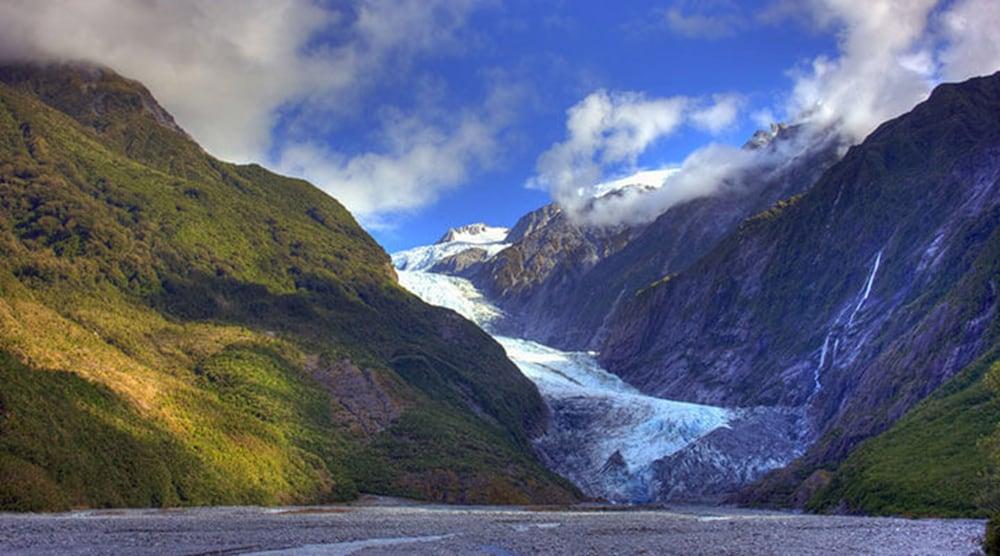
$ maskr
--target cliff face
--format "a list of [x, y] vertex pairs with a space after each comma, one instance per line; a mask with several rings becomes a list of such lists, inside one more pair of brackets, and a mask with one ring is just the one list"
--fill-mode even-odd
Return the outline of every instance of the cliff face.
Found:
[[996, 344], [998, 336], [997, 301], [1000, 249], [1000, 74], [955, 85], [943, 85], [911, 112], [881, 126], [859, 146], [853, 148], [808, 191], [751, 218], [688, 269], [657, 282], [618, 307], [600, 348], [602, 364], [645, 392], [665, 397], [723, 405], [800, 407], [808, 414], [815, 443], [791, 471], [771, 477], [769, 485], [748, 494], [748, 499], [796, 498], [795, 488], [817, 468], [843, 458], [859, 441], [881, 432], [932, 391]]
[[276, 175], [256, 165], [233, 165], [212, 158], [181, 130], [144, 87], [105, 68], [85, 65], [0, 66], [0, 393], [0, 508], [25, 510], [88, 506], [301, 503], [350, 498], [362, 490], [445, 501], [488, 502], [573, 500], [574, 487], [543, 469], [534, 455], [530, 439], [545, 429], [547, 410], [536, 389], [505, 356], [502, 348], [474, 325], [451, 312], [428, 306], [399, 287], [388, 256], [338, 202], [306, 182]]
[[473, 271], [466, 273], [481, 290], [509, 316], [496, 326], [504, 334], [528, 338], [558, 346], [564, 346], [574, 343], [569, 331], [575, 327], [570, 309], [577, 303], [578, 286], [589, 272], [603, 260], [622, 249], [640, 230], [627, 227], [597, 228], [578, 225], [557, 205], [548, 205], [523, 216], [512, 229], [506, 240], [511, 245]]

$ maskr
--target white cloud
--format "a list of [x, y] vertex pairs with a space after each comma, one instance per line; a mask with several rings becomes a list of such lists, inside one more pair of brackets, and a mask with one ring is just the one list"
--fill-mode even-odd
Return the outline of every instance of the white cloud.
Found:
[[302, 177], [319, 185], [349, 207], [367, 228], [386, 229], [394, 226], [394, 216], [407, 214], [436, 201], [445, 193], [467, 183], [474, 172], [492, 168], [503, 155], [519, 109], [531, 92], [502, 72], [494, 72], [488, 79], [490, 89], [485, 99], [474, 108], [460, 109], [436, 106], [432, 100], [409, 113], [383, 106], [378, 124], [378, 143], [375, 148], [347, 156], [336, 151], [328, 144], [309, 139], [288, 143], [277, 163], [279, 171]]
[[609, 195], [596, 200], [574, 215], [578, 221], [589, 225], [606, 226], [621, 224], [644, 224], [654, 220], [670, 208], [690, 200], [726, 192], [741, 191], [750, 180], [762, 180], [785, 167], [792, 160], [827, 144], [831, 135], [812, 133], [805, 128], [781, 141], [774, 141], [761, 148], [749, 149], [714, 143], [710, 143], [689, 154], [680, 166], [666, 168], [660, 187], [645, 189], [633, 188], [618, 195]]
[[[126, 76], [141, 80], [184, 128], [210, 152], [226, 160], [268, 162], [268, 154], [276, 150], [282, 167], [314, 180], [318, 186], [342, 200], [354, 213], [373, 222], [386, 212], [413, 209], [436, 199], [438, 194], [466, 176], [471, 165], [488, 155], [502, 126], [496, 121], [496, 109], [488, 119], [462, 118], [451, 124], [425, 121], [414, 123], [403, 117], [383, 118], [384, 148], [349, 157], [309, 140], [341, 117], [362, 112], [365, 95], [378, 81], [409, 81], [413, 58], [423, 54], [448, 55], [469, 42], [464, 30], [469, 15], [486, 0], [357, 0], [333, 5], [310, 0], [196, 0], [183, 2], [167, 0], [14, 0], [0, 3], [0, 59], [88, 60], [108, 65]], [[283, 145], [272, 145], [271, 136], [281, 108], [291, 103], [299, 106], [299, 116], [287, 125], [292, 144], [282, 153]], [[416, 133], [404, 137], [400, 130], [404, 124]]]
[[759, 129], [768, 129], [773, 124], [775, 124], [779, 121], [773, 112], [773, 111], [767, 108], [763, 108], [754, 111], [750, 114], [750, 118]]
[[798, 72], [792, 93], [789, 111], [792, 116], [806, 114], [809, 120], [820, 125], [836, 125], [853, 141], [861, 139], [879, 123], [904, 112], [925, 97], [932, 83], [933, 75], [926, 72], [927, 67], [912, 63], [924, 56], [924, 38], [928, 17], [935, 4], [935, 0], [815, 0], [811, 3], [815, 19], [819, 24], [838, 33], [839, 54], [836, 58], [816, 57], [805, 71]]
[[[931, 89], [942, 81], [958, 81], [1000, 70], [1000, 34], [995, 30], [1000, 17], [1000, 2], [993, 0], [959, 0], [948, 4], [932, 0], [810, 0], [803, 2], [777, 1], [766, 7], [756, 18], [759, 23], [770, 25], [794, 20], [814, 26], [819, 31], [836, 33], [838, 48], [836, 55], [815, 57], [806, 66], [792, 69], [793, 86], [783, 107], [784, 120], [804, 125], [796, 141], [781, 145], [779, 150], [746, 150], [712, 144], [697, 150], [656, 191], [641, 193], [637, 190], [604, 199], [599, 203], [583, 204], [565, 192], [585, 195], [600, 166], [592, 165], [590, 173], [564, 174], [576, 182], [554, 189], [554, 198], [572, 209], [570, 213], [589, 223], [604, 225], [626, 222], [647, 222], [678, 203], [738, 186], [744, 172], [779, 167], [782, 160], [790, 159], [832, 133], [848, 144], [858, 143], [880, 123], [905, 112], [927, 97]], [[716, 104], [689, 114], [692, 124], [715, 133], [724, 128], [741, 107], [738, 97], [715, 97]], [[773, 109], [765, 107], [754, 110], [750, 117], [763, 128], [776, 120]], [[702, 23], [692, 18], [692, 32]], [[547, 169], [539, 163], [539, 171], [543, 176]]]
[[976, 75], [991, 74], [1000, 69], [1000, 33], [997, 28], [1000, 24], [1000, 3], [996, 0], [962, 0], [954, 4], [951, 9], [943, 13], [941, 19], [946, 45], [940, 55], [942, 79], [953, 81], [961, 80]]
[[594, 187], [594, 193], [595, 197], [601, 197], [613, 193], [620, 193], [631, 188], [639, 187], [639, 190], [646, 190], [657, 189], [662, 186], [669, 177], [679, 171], [679, 168], [675, 166], [667, 166], [667, 167], [656, 169], [641, 169], [633, 173], [604, 182]]
[[124, 75], [143, 81], [181, 124], [209, 150], [226, 159], [245, 161], [258, 158], [267, 147], [275, 107], [323, 82], [329, 88], [351, 78], [332, 72], [331, 64], [315, 56], [303, 55], [300, 51], [306, 40], [319, 30], [338, 21], [338, 15], [309, 3], [284, 1], [156, 2], [95, 0], [82, 3], [70, 0], [16, 0], [0, 4], [0, 53], [7, 58], [73, 60], [84, 59], [109, 65]]
[[677, 1], [663, 12], [663, 17], [668, 29], [677, 34], [689, 38], [714, 39], [732, 36], [739, 30], [746, 26], [748, 22], [733, 2], [726, 0], [711, 0], [698, 2], [682, 1]]
[[579, 221], [596, 226], [606, 226], [624, 223], [639, 224], [651, 221], [674, 205], [693, 199], [718, 193], [736, 173], [764, 161], [754, 152], [717, 144], [710, 144], [695, 151], [686, 158], [679, 168], [675, 168], [668, 172], [660, 186], [652, 190], [626, 189], [620, 195], [602, 197], [574, 215]]
[[711, 133], [719, 133], [731, 127], [736, 121], [740, 111], [747, 103], [741, 95], [729, 94], [727, 95], [717, 95], [713, 97], [713, 103], [694, 112], [690, 117], [693, 125]]
[[343, 156], [316, 142], [297, 143], [285, 149], [278, 165], [281, 171], [300, 176], [323, 186], [357, 214], [366, 226], [376, 228], [387, 226], [386, 214], [406, 212], [436, 201], [441, 194], [466, 182], [472, 168], [488, 167], [498, 148], [496, 123], [466, 114], [454, 128], [444, 130], [430, 123], [419, 121], [398, 121], [387, 127], [387, 143], [384, 151], [367, 152], [350, 157]]
[[670, 135], [687, 123], [710, 132], [719, 132], [733, 124], [744, 101], [737, 95], [716, 95], [710, 103], [686, 97], [650, 98], [640, 93], [599, 90], [590, 94], [567, 111], [567, 139], [553, 145], [539, 156], [536, 165], [536, 175], [528, 182], [529, 186], [548, 190], [555, 200], [574, 216], [590, 205], [590, 201], [608, 179], [608, 174], [629, 174], [637, 171], [636, 164], [639, 156], [658, 140]]
[[957, 81], [978, 75], [991, 73], [1000, 69], [1000, 36], [996, 31], [996, 22], [1000, 20], [1000, 4], [994, 0], [960, 0], [951, 4], [930, 0], [812, 0], [808, 4], [815, 26], [837, 33], [839, 52], [835, 58], [816, 57], [805, 71], [793, 72], [795, 83], [787, 110], [789, 117], [803, 117], [805, 121], [837, 127], [851, 143], [860, 141], [880, 123], [907, 111], [926, 97], [933, 86], [942, 81]]

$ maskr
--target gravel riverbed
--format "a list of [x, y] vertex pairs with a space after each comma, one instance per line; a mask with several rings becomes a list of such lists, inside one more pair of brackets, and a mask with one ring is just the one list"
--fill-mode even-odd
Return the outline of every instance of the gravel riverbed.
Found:
[[791, 554], [800, 555], [823, 554], [978, 554], [985, 523], [979, 520], [929, 520], [807, 515], [722, 508], [686, 507], [623, 511], [607, 508], [539, 509], [517, 508], [430, 506], [376, 502], [357, 505], [282, 508], [228, 507], [173, 510], [100, 510], [53, 514], [0, 514], [0, 554], [124, 554], [149, 555], [268, 554], [342, 555], [351, 554], [476, 554], [499, 556], [538, 554]]

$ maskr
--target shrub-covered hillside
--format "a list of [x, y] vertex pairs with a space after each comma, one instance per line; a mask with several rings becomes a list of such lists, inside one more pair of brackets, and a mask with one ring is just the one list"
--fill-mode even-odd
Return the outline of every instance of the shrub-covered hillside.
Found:
[[547, 416], [537, 391], [488, 336], [453, 312], [427, 306], [397, 286], [388, 257], [341, 205], [306, 182], [275, 175], [256, 165], [235, 165], [215, 160], [194, 143], [141, 85], [102, 68], [81, 65], [0, 67], [0, 509], [47, 510], [70, 507], [306, 503], [350, 498], [363, 491], [456, 502], [555, 502], [575, 499], [574, 487], [543, 469], [533, 455], [529, 438], [543, 430]]

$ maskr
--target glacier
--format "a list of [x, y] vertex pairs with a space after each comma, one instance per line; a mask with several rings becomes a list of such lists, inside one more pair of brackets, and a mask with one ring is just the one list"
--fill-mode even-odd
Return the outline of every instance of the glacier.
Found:
[[491, 327], [503, 314], [467, 279], [428, 271], [440, 259], [473, 247], [487, 250], [491, 257], [506, 247], [504, 234], [494, 232], [487, 236], [475, 237], [459, 234], [445, 235], [460, 238], [397, 253], [392, 256], [400, 284], [426, 302], [453, 310], [474, 322], [492, 335], [523, 374], [535, 383], [552, 413], [548, 430], [535, 444], [541, 456], [550, 468], [575, 482], [586, 494], [615, 502], [645, 502], [655, 500], [661, 486], [656, 476], [657, 462], [682, 450], [714, 431], [727, 428], [738, 412], [729, 409], [658, 398], [643, 394], [600, 366], [593, 353], [561, 351], [532, 341], [495, 334]]

